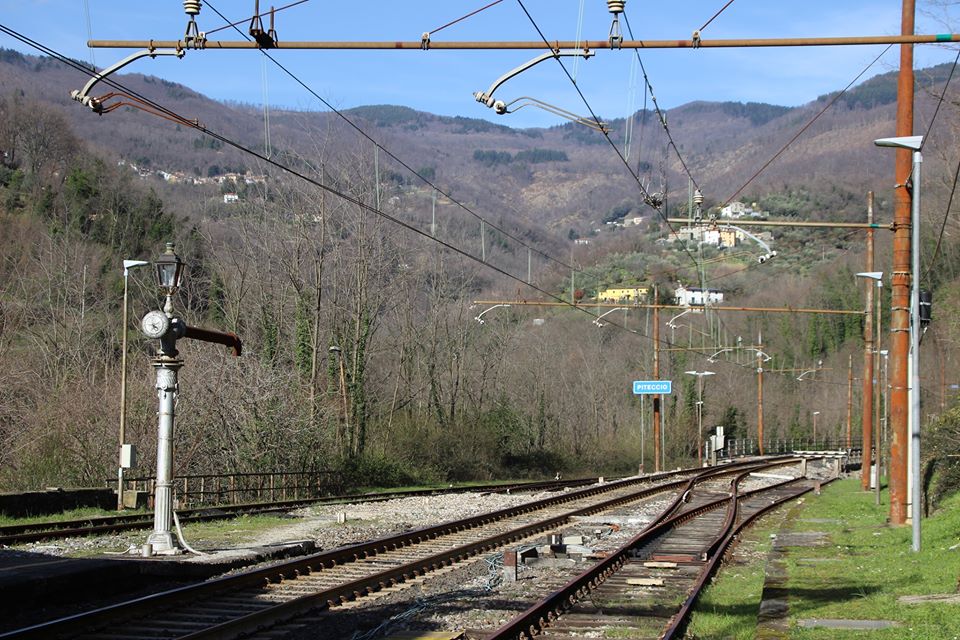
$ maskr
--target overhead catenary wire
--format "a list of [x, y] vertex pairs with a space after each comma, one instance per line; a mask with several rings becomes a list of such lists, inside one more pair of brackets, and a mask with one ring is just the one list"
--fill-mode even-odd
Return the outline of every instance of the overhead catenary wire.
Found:
[[[195, 129], [200, 132], [261, 160], [309, 183], [320, 189], [339, 197], [363, 210], [383, 218], [397, 225], [435, 242], [461, 256], [480, 263], [494, 271], [529, 287], [564, 305], [580, 311], [593, 318], [598, 317], [581, 305], [572, 304], [561, 298], [541, 288], [531, 284], [501, 268], [482, 261], [468, 252], [448, 242], [434, 238], [428, 233], [333, 188], [323, 184], [300, 172], [253, 150], [206, 127], [197, 120], [191, 120], [146, 97], [140, 95], [110, 78], [104, 78], [105, 83], [118, 89], [126, 95], [136, 98], [154, 109], [154, 114]], [[11, 29], [0, 23], [0, 31], [38, 50], [83, 73], [89, 73], [89, 69], [58, 52]], [[627, 332], [651, 340], [650, 336], [628, 328], [613, 321], [606, 323]], [[699, 352], [693, 349], [685, 349], [695, 356], [704, 356]], [[748, 370], [753, 367], [743, 365], [735, 365]]]
[[893, 45], [886, 45], [883, 51], [866, 66], [844, 89], [839, 92], [809, 121], [744, 183], [729, 197], [725, 200], [721, 206], [727, 206], [748, 186], [758, 177], [797, 140], [825, 113], [871, 68], [890, 50]]
[[206, 36], [238, 25], [247, 23], [252, 19], [267, 17], [271, 12], [276, 13], [308, 2], [310, 0], [296, 0], [296, 1], [280, 7], [274, 8], [261, 14], [256, 14], [250, 17], [246, 17], [240, 20], [233, 22], [227, 21], [227, 24], [208, 30], [204, 32]]
[[[452, 194], [438, 186], [388, 149], [338, 109], [320, 95], [267, 51], [259, 47], [260, 52], [289, 77], [362, 136], [381, 150], [396, 162], [429, 187], [449, 200], [455, 205], [479, 221], [520, 245], [547, 260], [568, 270], [576, 270], [574, 266], [531, 245], [522, 239], [482, 216], [456, 198]], [[214, 6], [208, 0], [206, 5], [225, 21], [229, 20]], [[247, 36], [234, 25], [234, 29], [247, 39]]]
[[[957, 167], [954, 173], [951, 190], [940, 227], [938, 237], [933, 256], [924, 275], [924, 279], [928, 280], [939, 258], [943, 238], [948, 220], [960, 177], [960, 161], [958, 161]], [[924, 145], [926, 143], [945, 99], [948, 88], [956, 70], [957, 66], [960, 61], [960, 51], [959, 49], [950, 72], [940, 96], [935, 110], [930, 122], [924, 135]]]
[[[672, 232], [674, 230], [666, 214], [663, 210], [663, 201], [658, 202], [643, 185], [638, 174], [633, 169], [607, 131], [602, 127], [602, 123], [583, 92], [572, 76], [564, 63], [558, 56], [555, 59], [573, 86], [599, 128], [601, 133], [634, 180], [644, 198], [644, 202], [654, 210]], [[549, 51], [554, 51], [553, 47], [548, 40], [536, 21], [527, 9], [522, 0], [516, 0]], [[697, 262], [695, 257], [684, 245], [684, 251], [696, 266]]]
[[[651, 83], [638, 49], [634, 49], [634, 53], [643, 75], [645, 84], [655, 111], [663, 129], [668, 139], [668, 144], [674, 151], [684, 171], [689, 179], [693, 184], [695, 188], [700, 189], [699, 185], [689, 168], [672, 136], [672, 134], [668, 125], [666, 116], [659, 106]], [[630, 21], [626, 12], [624, 11], [623, 16], [629, 34], [632, 40], [634, 38]]]
[[[418, 228], [359, 199], [321, 182], [297, 170], [210, 129], [197, 120], [190, 120], [169, 108], [126, 87], [114, 79], [109, 77], [103, 79], [104, 83], [150, 106], [154, 114], [195, 130], [281, 170], [349, 203], [368, 213], [378, 216], [430, 241], [434, 242], [458, 255], [485, 267], [520, 284], [525, 285], [562, 305], [576, 310], [594, 319], [598, 317], [585, 306], [572, 303], [555, 294], [525, 280], [496, 265], [492, 264], [449, 242], [432, 236], [430, 232]], [[87, 74], [90, 70], [59, 52], [0, 23], [0, 31], [80, 72]], [[609, 319], [606, 324], [650, 341], [651, 337]], [[703, 355], [691, 349], [693, 355]]]
[[735, 0], [728, 0], [720, 9], [697, 30], [701, 32], [708, 26], [728, 8]]
[[467, 19], [503, 2], [505, 0], [495, 0], [465, 15], [451, 21], [426, 33], [429, 34], [434, 34], [440, 31]]

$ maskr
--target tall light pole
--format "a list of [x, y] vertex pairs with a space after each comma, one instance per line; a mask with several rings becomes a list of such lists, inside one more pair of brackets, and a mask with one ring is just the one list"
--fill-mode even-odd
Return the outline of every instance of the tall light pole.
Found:
[[128, 313], [128, 287], [129, 269], [147, 265], [149, 261], [131, 260], [124, 259], [123, 264], [123, 277], [124, 283], [122, 317], [122, 350], [121, 373], [120, 406], [119, 437], [119, 446], [120, 444], [118, 471], [117, 500], [117, 509], [121, 511], [124, 507], [123, 498], [125, 459], [124, 458], [126, 412], [126, 392]]
[[[865, 352], [864, 363], [862, 435], [863, 440], [861, 488], [865, 491], [870, 490], [871, 460], [871, 441], [875, 440], [878, 444], [875, 448], [873, 462], [875, 466], [876, 484], [879, 485], [879, 461], [881, 454], [878, 438], [873, 438], [873, 431], [879, 432], [879, 424], [872, 417], [874, 403], [873, 390], [876, 385], [876, 377], [875, 372], [878, 368], [873, 356], [881, 343], [881, 327], [880, 306], [883, 272], [877, 271], [858, 272], [854, 276], [868, 280], [867, 297], [867, 313], [864, 331]], [[868, 265], [873, 265], [873, 247], [868, 243]], [[868, 213], [872, 221], [872, 191], [869, 201]], [[876, 292], [874, 295], [874, 287], [870, 280], [876, 282]], [[875, 301], [876, 311], [871, 308]], [[873, 330], [874, 322], [876, 326], [876, 335]]]
[[[912, 551], [920, 551], [920, 507], [921, 497], [920, 468], [920, 390], [919, 367], [920, 323], [919, 286], [920, 270], [920, 238], [919, 234], [921, 191], [921, 174], [923, 136], [902, 136], [874, 140], [877, 146], [898, 148], [912, 152], [910, 201], [910, 275], [908, 281], [910, 288], [910, 305], [908, 377], [909, 390], [908, 395], [909, 412], [904, 416], [902, 411], [896, 413], [900, 423], [905, 416], [909, 431], [909, 440], [907, 444], [909, 460], [907, 465], [903, 465], [904, 459], [902, 437], [903, 433], [902, 424], [894, 426], [894, 442], [899, 444], [897, 453], [891, 452], [891, 522], [899, 525], [902, 521], [898, 516], [903, 512], [904, 490], [903, 481], [908, 478], [912, 482], [910, 501], [912, 505]], [[893, 478], [895, 462], [899, 473], [898, 491], [901, 504], [894, 506]], [[896, 389], [899, 377], [902, 382], [902, 372], [895, 356], [894, 367]], [[898, 390], [894, 400], [902, 400], [902, 391]], [[904, 466], [909, 467], [909, 473], [904, 473]], [[896, 347], [893, 355], [899, 355]]]
[[817, 429], [817, 417], [820, 413], [820, 411], [812, 411], [813, 423], [813, 448], [816, 449], [817, 435], [816, 433]]
[[698, 400], [697, 405], [698, 427], [698, 451], [697, 455], [698, 461], [698, 465], [702, 467], [703, 441], [702, 435], [703, 392], [703, 377], [715, 374], [711, 371], [685, 371], [686, 374], [697, 376], [698, 382]]

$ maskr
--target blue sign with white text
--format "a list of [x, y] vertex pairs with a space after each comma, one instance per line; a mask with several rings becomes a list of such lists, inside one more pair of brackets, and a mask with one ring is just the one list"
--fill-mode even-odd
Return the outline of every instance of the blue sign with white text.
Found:
[[665, 394], [672, 394], [672, 380], [654, 380], [652, 381], [633, 381], [633, 394], [638, 395]]

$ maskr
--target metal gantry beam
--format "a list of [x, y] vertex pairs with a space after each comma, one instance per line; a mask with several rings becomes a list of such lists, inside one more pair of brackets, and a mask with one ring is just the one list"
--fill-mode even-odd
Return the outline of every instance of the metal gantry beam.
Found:
[[[633, 309], [701, 309], [701, 307], [690, 307], [678, 305], [646, 304], [633, 304], [629, 305], [610, 303], [594, 303], [588, 302], [575, 305], [563, 302], [516, 300], [478, 300], [471, 303], [477, 305], [505, 305], [539, 307], [565, 307], [585, 309], [593, 308], [602, 309], [620, 308]], [[865, 310], [822, 309], [793, 307], [742, 307], [709, 305], [703, 308], [713, 311], [740, 312], [789, 313], [835, 315], [865, 315]]]
[[[826, 37], [711, 39], [695, 40], [690, 39], [658, 40], [624, 40], [620, 46], [612, 46], [608, 40], [554, 41], [549, 44], [554, 50], [566, 48], [601, 49], [681, 49], [781, 47], [882, 45], [891, 44], [926, 44], [960, 42], [960, 34], [923, 34], [917, 35], [893, 35]], [[431, 41], [425, 46], [423, 40], [394, 41], [275, 41], [270, 49], [349, 50], [402, 50], [413, 51], [436, 50], [544, 50], [544, 41]], [[261, 48], [257, 41], [200, 40], [89, 40], [86, 45], [91, 48], [167, 48], [220, 50]]]

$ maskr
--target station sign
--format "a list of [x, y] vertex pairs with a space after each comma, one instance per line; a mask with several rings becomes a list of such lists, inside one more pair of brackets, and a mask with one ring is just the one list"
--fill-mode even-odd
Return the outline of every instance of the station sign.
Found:
[[638, 395], [647, 395], [672, 394], [672, 380], [661, 380], [643, 381], [633, 381], [633, 394]]

